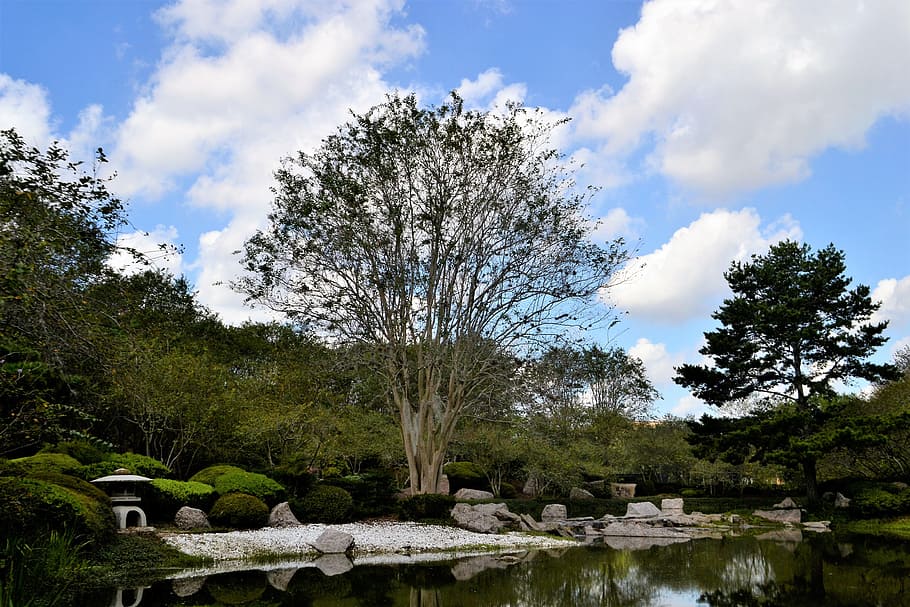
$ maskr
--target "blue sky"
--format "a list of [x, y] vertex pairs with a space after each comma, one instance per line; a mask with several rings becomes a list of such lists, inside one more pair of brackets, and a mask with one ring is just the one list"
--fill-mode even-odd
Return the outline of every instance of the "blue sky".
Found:
[[625, 347], [642, 359], [663, 395], [659, 411], [695, 415], [706, 408], [670, 381], [674, 364], [697, 361], [703, 332], [715, 327], [709, 316], [726, 294], [722, 273], [732, 261], [745, 259], [783, 238], [796, 238], [818, 249], [832, 242], [846, 253], [849, 275], [872, 288], [892, 338], [877, 357], [886, 361], [897, 347], [910, 344], [910, 63], [910, 4], [902, 0], [757, 0], [746, 2], [715, 0], [553, 0], [371, 0], [340, 2], [309, 0], [0, 0], [0, 128], [15, 127], [38, 146], [58, 138], [82, 159], [102, 145], [118, 175], [115, 188], [129, 202], [132, 225], [121, 237], [143, 248], [162, 241], [183, 245], [184, 253], [158, 263], [193, 280], [201, 301], [229, 322], [265, 317], [219, 283], [237, 275], [235, 250], [266, 219], [273, 173], [281, 157], [315, 146], [353, 111], [363, 112], [393, 90], [415, 91], [425, 104], [434, 104], [456, 88], [473, 108], [490, 109], [509, 99], [542, 108], [552, 119], [572, 118], [555, 139], [561, 150], [585, 164], [578, 180], [602, 188], [592, 202], [592, 213], [602, 219], [598, 238], [626, 237], [645, 266], [604, 296], [625, 313], [620, 326], [595, 337]]

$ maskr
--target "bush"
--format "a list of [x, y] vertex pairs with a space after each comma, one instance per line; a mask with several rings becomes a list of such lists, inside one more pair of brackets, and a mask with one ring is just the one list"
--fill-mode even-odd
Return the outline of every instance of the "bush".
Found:
[[850, 505], [851, 510], [861, 517], [891, 517], [910, 513], [910, 489], [899, 487], [889, 483], [859, 483], [852, 486], [853, 496]]
[[168, 479], [154, 479], [149, 484], [147, 513], [155, 520], [162, 521], [169, 521], [173, 519], [177, 511], [182, 507], [186, 506], [206, 511], [212, 506], [215, 499], [215, 491], [212, 486], [202, 483], [190, 481], [180, 481]]
[[271, 507], [285, 500], [286, 493], [283, 487], [278, 483], [265, 475], [240, 470], [228, 472], [217, 477], [214, 486], [215, 492], [222, 496], [231, 493], [244, 493], [255, 496], [267, 503]]
[[79, 470], [82, 466], [80, 462], [69, 455], [56, 453], [40, 453], [32, 456], [10, 460], [12, 464], [21, 466], [26, 473], [39, 472], [54, 472], [66, 474], [72, 474]]
[[78, 479], [59, 480], [63, 485], [34, 478], [2, 477], [0, 481], [0, 537], [12, 537], [37, 538], [45, 536], [52, 530], [71, 532], [77, 541], [105, 541], [112, 536], [115, 524], [113, 512], [108, 499], [91, 486], [86, 487], [78, 483]]
[[316, 482], [316, 476], [309, 471], [308, 464], [301, 459], [293, 459], [285, 463], [270, 471], [270, 476], [283, 485], [291, 496], [298, 497], [304, 496]]
[[193, 482], [200, 482], [214, 487], [218, 477], [231, 472], [245, 472], [243, 469], [236, 466], [224, 464], [220, 464], [207, 467], [194, 474], [189, 480]]
[[473, 462], [466, 461], [450, 462], [444, 466], [443, 471], [448, 477], [450, 486], [450, 490], [453, 494], [460, 489], [465, 488], [484, 490], [489, 490], [489, 484], [481, 467]]
[[312, 488], [304, 497], [294, 501], [291, 508], [301, 522], [324, 523], [338, 523], [348, 520], [353, 506], [353, 498], [349, 492], [339, 487], [321, 484]]
[[395, 497], [395, 479], [388, 472], [370, 472], [359, 475], [353, 475], [325, 481], [325, 484], [342, 488], [350, 494], [353, 500], [352, 518], [361, 519], [381, 516], [394, 513], [396, 504]]
[[268, 522], [269, 508], [264, 502], [255, 496], [242, 493], [232, 493], [222, 496], [216, 501], [209, 513], [209, 520], [216, 525], [245, 529], [254, 529], [266, 526]]
[[55, 445], [46, 447], [40, 452], [45, 453], [57, 453], [69, 455], [79, 461], [81, 464], [86, 465], [101, 462], [111, 455], [108, 451], [91, 442], [84, 440], [61, 441]]
[[451, 517], [451, 512], [457, 500], [451, 495], [433, 494], [420, 494], [405, 499], [399, 502], [399, 515], [402, 520], [415, 521], [448, 521]]
[[105, 476], [112, 475], [118, 469], [125, 468], [132, 474], [153, 478], [165, 478], [171, 476], [171, 471], [163, 463], [153, 458], [131, 453], [123, 454], [109, 454], [105, 460], [80, 467], [73, 472], [85, 480], [90, 481]]

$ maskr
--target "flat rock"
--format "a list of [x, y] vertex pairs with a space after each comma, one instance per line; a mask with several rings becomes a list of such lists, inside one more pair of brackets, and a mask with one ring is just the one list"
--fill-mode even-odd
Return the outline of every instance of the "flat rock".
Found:
[[495, 515], [496, 509], [489, 506], [505, 506], [502, 504], [485, 504], [476, 506], [485, 506], [485, 509], [479, 509], [475, 506], [465, 503], [458, 503], [453, 508], [451, 512], [451, 516], [455, 521], [458, 527], [475, 532], [488, 534], [497, 533], [503, 525], [503, 522]]
[[789, 497], [788, 497], [779, 503], [773, 505], [773, 508], [778, 509], [792, 509], [798, 507], [796, 503]]
[[627, 504], [626, 518], [648, 518], [660, 516], [662, 512], [652, 502], [637, 502]]
[[797, 524], [801, 522], [801, 511], [797, 508], [792, 509], [762, 510], [757, 510], [753, 512], [753, 515], [770, 521], [791, 524]]
[[332, 528], [327, 528], [311, 545], [319, 552], [325, 554], [343, 554], [351, 550], [354, 545], [354, 539], [352, 535]]
[[640, 550], [646, 550], [658, 546], [663, 546], [690, 541], [693, 538], [687, 537], [668, 537], [664, 538], [648, 537], [637, 537], [609, 536], [603, 538], [603, 543], [612, 548], [618, 550], [627, 550], [631, 551]]
[[211, 526], [206, 515], [202, 510], [190, 507], [184, 506], [177, 511], [174, 522], [177, 528], [183, 530], [188, 530], [200, 528], [207, 528]]
[[596, 499], [594, 495], [590, 492], [582, 488], [577, 487], [573, 487], [570, 491], [569, 498], [571, 500], [583, 501]]
[[671, 515], [684, 514], [684, 502], [683, 498], [669, 498], [665, 499], [662, 499], [660, 511], [664, 514]]
[[457, 491], [454, 496], [456, 499], [477, 500], [493, 499], [494, 496], [492, 492], [466, 488], [462, 488]]
[[551, 522], [562, 521], [567, 518], [567, 509], [565, 505], [561, 504], [548, 504], [544, 506], [541, 515], [541, 522]]
[[279, 528], [301, 526], [299, 521], [292, 512], [288, 502], [282, 502], [274, 507], [271, 511], [269, 517], [269, 526]]

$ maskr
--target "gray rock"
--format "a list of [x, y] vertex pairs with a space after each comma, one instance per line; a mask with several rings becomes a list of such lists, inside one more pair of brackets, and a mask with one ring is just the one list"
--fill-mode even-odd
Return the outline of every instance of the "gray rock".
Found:
[[812, 531], [817, 533], [821, 533], [830, 532], [831, 530], [829, 526], [831, 521], [813, 521], [803, 523], [803, 528], [808, 531]]
[[465, 581], [471, 579], [481, 572], [492, 569], [505, 569], [514, 564], [511, 561], [486, 555], [460, 560], [452, 567], [451, 571], [454, 578], [458, 581]]
[[194, 595], [202, 589], [205, 583], [207, 578], [203, 576], [204, 577], [199, 577], [176, 579], [172, 580], [172, 590], [175, 595], [182, 598], [188, 597]]
[[344, 554], [327, 554], [318, 558], [314, 563], [315, 567], [319, 569], [323, 574], [329, 577], [346, 573], [353, 569], [353, 564], [349, 558]]
[[448, 477], [446, 474], [442, 474], [437, 489], [438, 494], [448, 495], [450, 492], [450, 482]]
[[269, 527], [282, 528], [300, 526], [301, 524], [292, 512], [288, 502], [282, 502], [274, 507], [271, 511], [269, 517]]
[[647, 518], [661, 516], [661, 511], [652, 502], [636, 502], [627, 504], [626, 518]]
[[640, 550], [647, 550], [657, 546], [664, 546], [691, 541], [694, 538], [688, 537], [638, 537], [608, 536], [603, 539], [604, 544], [614, 549], [631, 551]]
[[[458, 527], [479, 533], [497, 533], [504, 524], [494, 513], [495, 509], [486, 508], [489, 511], [484, 511], [466, 503], [457, 503], [450, 513]], [[496, 504], [485, 504], [484, 506], [499, 506]]]
[[611, 483], [610, 485], [611, 495], [615, 498], [631, 498], [635, 497], [636, 484], [632, 483]]
[[756, 536], [756, 539], [760, 541], [772, 541], [780, 543], [797, 545], [803, 540], [802, 532], [798, 529], [783, 529], [764, 533]]
[[201, 510], [185, 506], [177, 511], [174, 522], [177, 528], [183, 530], [190, 530], [200, 528], [207, 528], [211, 526], [205, 513]]
[[838, 492], [835, 497], [834, 504], [834, 508], [849, 508], [851, 500]]
[[463, 488], [455, 493], [455, 498], [460, 500], [464, 499], [469, 500], [480, 500], [491, 499], [495, 496], [491, 492], [473, 489]]
[[570, 491], [569, 498], [571, 500], [592, 500], [596, 499], [594, 495], [590, 492], [582, 488], [577, 487], [573, 487]]
[[539, 523], [533, 519], [530, 515], [525, 514], [520, 515], [521, 523], [529, 529], [525, 530], [536, 531], [544, 531], [544, 527]]
[[789, 497], [787, 497], [781, 502], [774, 505], [773, 508], [778, 509], [792, 509], [798, 507], [796, 503]]
[[684, 514], [684, 502], [683, 498], [670, 498], [666, 499], [662, 499], [660, 511], [664, 514], [671, 515]]
[[522, 493], [529, 497], [537, 497], [539, 492], [539, 484], [537, 478], [532, 476], [528, 478], [523, 487]]
[[325, 554], [343, 554], [351, 550], [354, 545], [354, 538], [350, 534], [331, 528], [327, 528], [323, 532], [311, 545], [319, 552]]
[[795, 509], [761, 510], [757, 510], [753, 512], [753, 515], [770, 521], [788, 524], [797, 524], [801, 522], [801, 510], [793, 508]]
[[297, 568], [288, 568], [286, 569], [277, 569], [266, 572], [266, 577], [269, 584], [274, 588], [282, 592], [286, 592], [291, 580], [297, 571]]
[[543, 509], [541, 515], [541, 522], [551, 522], [562, 521], [567, 518], [567, 509], [565, 505], [559, 504], [547, 504]]

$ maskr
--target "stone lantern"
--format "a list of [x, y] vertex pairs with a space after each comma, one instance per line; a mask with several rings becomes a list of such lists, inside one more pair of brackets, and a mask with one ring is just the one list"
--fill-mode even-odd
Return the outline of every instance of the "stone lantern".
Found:
[[101, 487], [110, 497], [118, 528], [123, 529], [128, 527], [131, 520], [136, 521], [134, 526], [147, 527], [146, 515], [139, 505], [141, 498], [137, 495], [138, 484], [149, 482], [153, 479], [142, 476], [132, 474], [126, 468], [121, 468], [114, 471], [112, 475], [102, 477], [91, 481]]

